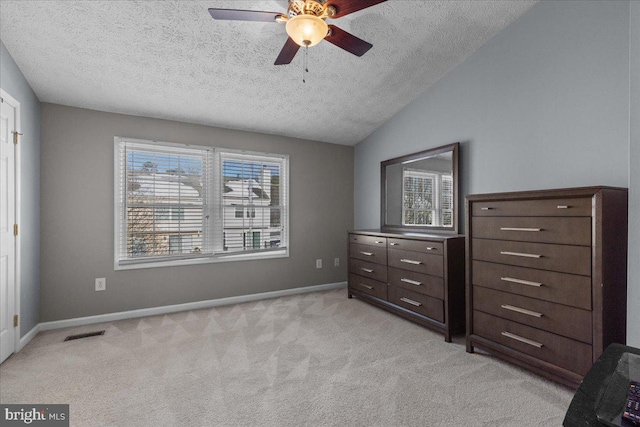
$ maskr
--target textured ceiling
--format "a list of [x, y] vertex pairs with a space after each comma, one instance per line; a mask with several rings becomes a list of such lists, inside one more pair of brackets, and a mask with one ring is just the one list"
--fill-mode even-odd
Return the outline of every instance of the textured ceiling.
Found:
[[287, 38], [284, 25], [274, 23], [214, 21], [206, 10], [210, 7], [285, 12], [287, 0], [253, 1], [51, 1], [0, 1], [0, 37], [41, 101], [105, 111], [160, 118], [350, 145], [360, 142], [444, 75], [530, 8], [534, 1], [424, 1], [392, 0], [329, 22], [373, 44], [373, 48], [360, 59], [324, 41], [309, 50], [307, 83], [302, 83], [303, 49], [290, 65], [274, 66], [274, 61]]

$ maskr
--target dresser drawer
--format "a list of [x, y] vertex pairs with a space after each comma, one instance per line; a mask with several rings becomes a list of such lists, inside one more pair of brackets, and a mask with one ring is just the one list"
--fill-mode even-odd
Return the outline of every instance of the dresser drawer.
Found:
[[472, 216], [563, 216], [567, 217], [576, 216], [592, 216], [592, 198], [569, 198], [567, 199], [518, 200], [510, 201], [493, 201], [473, 202], [472, 207]]
[[387, 242], [387, 238], [385, 237], [372, 236], [368, 235], [354, 234], [349, 234], [350, 243], [355, 243], [373, 246], [380, 246], [386, 248]]
[[352, 258], [349, 261], [349, 271], [356, 274], [364, 277], [368, 277], [378, 281], [386, 283], [387, 281], [387, 267], [383, 265], [373, 263]]
[[388, 246], [389, 248], [405, 250], [411, 251], [422, 252], [432, 254], [443, 255], [443, 243], [437, 242], [414, 240], [388, 238]]
[[387, 290], [388, 284], [381, 282], [365, 277], [360, 276], [353, 274], [349, 274], [349, 287], [381, 299], [387, 300]]
[[388, 286], [388, 298], [390, 302], [438, 321], [440, 322], [444, 322], [444, 310], [443, 301], [426, 295], [395, 286]]
[[590, 344], [592, 343], [591, 315], [590, 311], [539, 300], [519, 295], [510, 294], [505, 292], [474, 286], [473, 291], [473, 309], [511, 320], [560, 335]]
[[396, 249], [388, 249], [388, 264], [389, 266], [435, 276], [443, 277], [443, 257], [420, 252], [407, 251]]
[[591, 275], [591, 251], [590, 247], [507, 241], [480, 239], [473, 238], [472, 243], [472, 259], [520, 266], [582, 275], [587, 276]]
[[477, 238], [535, 242], [591, 246], [591, 218], [587, 217], [497, 217], [473, 217], [472, 222], [473, 235]]
[[587, 310], [591, 310], [591, 278], [589, 277], [533, 269], [493, 263], [478, 261], [472, 261], [472, 284], [478, 286], [489, 288], [526, 296], [542, 300], [554, 302]]
[[584, 376], [592, 365], [592, 349], [590, 345], [528, 326], [474, 310], [473, 315], [473, 333], [480, 336], [531, 356], [561, 367]]
[[371, 246], [352, 243], [350, 244], [349, 253], [351, 258], [355, 258], [379, 264], [386, 265], [387, 261], [387, 251], [386, 247], [380, 246]]
[[444, 299], [444, 281], [441, 277], [432, 276], [405, 270], [389, 267], [388, 270], [388, 282], [389, 284], [434, 297], [440, 299]]

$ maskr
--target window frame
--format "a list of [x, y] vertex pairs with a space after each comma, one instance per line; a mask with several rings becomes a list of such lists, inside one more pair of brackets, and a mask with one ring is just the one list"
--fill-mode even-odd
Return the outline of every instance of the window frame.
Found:
[[[114, 141], [114, 186], [113, 190], [114, 200], [114, 219], [113, 223], [114, 243], [114, 270], [125, 270], [202, 264], [224, 262], [285, 258], [289, 257], [290, 228], [289, 217], [289, 189], [290, 185], [289, 170], [289, 155], [228, 149], [218, 147], [150, 140], [115, 136]], [[118, 189], [124, 188], [126, 198], [126, 170], [122, 171], [120, 157], [122, 143], [148, 144], [153, 147], [163, 147], [211, 150], [213, 159], [219, 158], [222, 153], [232, 153], [238, 155], [257, 156], [278, 159], [282, 162], [282, 173], [284, 177], [284, 184], [281, 188], [281, 196], [285, 203], [282, 209], [284, 235], [282, 239], [284, 246], [277, 250], [253, 251], [249, 253], [217, 253], [214, 249], [213, 253], [184, 257], [176, 257], [172, 259], [170, 255], [161, 259], [144, 259], [134, 260], [128, 259], [124, 264], [120, 252], [123, 235], [121, 229], [126, 227], [126, 215], [123, 211], [127, 205], [120, 206], [122, 195]], [[207, 216], [203, 220], [203, 246], [206, 239], [212, 248], [224, 245], [224, 229], [215, 230], [216, 222], [213, 217], [216, 209], [224, 209], [223, 203], [218, 204], [222, 199], [224, 192], [224, 188], [220, 179], [217, 175], [222, 175], [217, 161], [213, 160], [207, 165], [209, 174], [207, 194], [207, 204], [203, 206], [203, 212], [207, 212]], [[170, 219], [173, 213], [169, 210], [167, 213]], [[217, 195], [214, 187], [219, 187]], [[219, 237], [220, 243], [214, 240]]]

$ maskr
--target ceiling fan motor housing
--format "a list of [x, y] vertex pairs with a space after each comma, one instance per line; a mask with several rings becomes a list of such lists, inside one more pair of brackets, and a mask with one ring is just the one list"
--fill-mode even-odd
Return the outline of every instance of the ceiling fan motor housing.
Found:
[[328, 0], [289, 0], [289, 5], [287, 13], [288, 17], [290, 18], [301, 15], [312, 15], [324, 19], [333, 16], [335, 13], [335, 9], [332, 5], [325, 8], [324, 4]]

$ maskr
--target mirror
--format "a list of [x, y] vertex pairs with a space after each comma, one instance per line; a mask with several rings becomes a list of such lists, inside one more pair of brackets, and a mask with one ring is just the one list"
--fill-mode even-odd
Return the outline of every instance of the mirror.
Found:
[[458, 156], [459, 142], [388, 160], [381, 162], [381, 229], [421, 232], [440, 231], [458, 233]]

